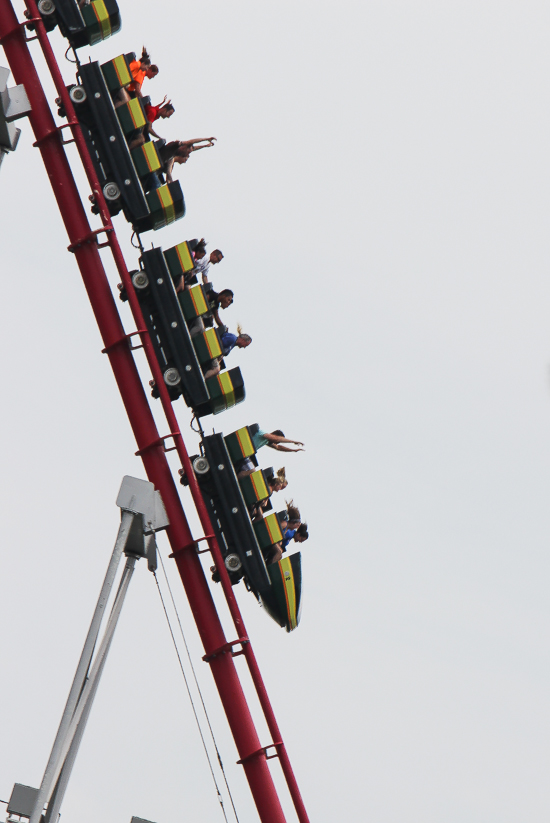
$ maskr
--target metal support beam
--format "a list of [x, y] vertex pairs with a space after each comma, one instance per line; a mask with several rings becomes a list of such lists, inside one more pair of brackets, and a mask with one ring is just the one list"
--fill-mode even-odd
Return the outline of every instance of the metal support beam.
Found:
[[134, 517], [131, 513], [123, 512], [121, 524], [112, 554], [88, 632], [69, 694], [42, 781], [31, 823], [39, 823], [44, 805], [48, 800], [62, 764], [62, 749], [68, 733], [70, 724], [73, 717], [86, 680], [95, 646], [99, 633], [105, 607], [109, 598], [120, 561]]
[[7, 82], [10, 72], [8, 68], [0, 67], [0, 165], [6, 153], [15, 150], [22, 130], [12, 125], [14, 121], [27, 115], [30, 111], [30, 105], [23, 85], [7, 88]]
[[[115, 544], [69, 694], [36, 801], [30, 823], [39, 823], [45, 804], [49, 803], [45, 821], [55, 821], [62, 801], [96, 692], [137, 558], [146, 555], [145, 542], [154, 539], [154, 532], [166, 528], [168, 521], [162, 502], [152, 483], [126, 476], [123, 480], [117, 499], [117, 504], [121, 510], [121, 522]], [[103, 638], [90, 668], [107, 602], [111, 593], [118, 568], [123, 553], [129, 555], [123, 573]]]
[[[59, 812], [93, 703], [124, 602], [133, 573], [137, 557], [128, 557], [108, 623], [90, 673], [75, 712], [71, 720], [64, 743], [61, 749], [57, 768], [54, 777], [56, 784], [54, 792], [49, 802], [45, 817], [45, 823], [56, 823]], [[40, 819], [35, 808], [31, 821]]]

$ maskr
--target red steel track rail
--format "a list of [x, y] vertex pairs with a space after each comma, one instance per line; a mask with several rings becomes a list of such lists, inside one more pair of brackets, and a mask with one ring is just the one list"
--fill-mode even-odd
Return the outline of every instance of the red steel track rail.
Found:
[[[171, 524], [167, 535], [205, 650], [204, 658], [210, 665], [260, 818], [265, 823], [284, 823], [285, 819], [266, 761], [270, 757], [266, 750], [274, 748], [279, 759], [300, 823], [309, 821], [280, 731], [216, 540], [211, 534], [210, 520], [190, 464], [189, 458], [163, 378], [97, 177], [52, 48], [37, 10], [35, 0], [25, 0], [51, 75], [66, 112], [68, 124], [85, 169], [104, 227], [96, 232], [91, 230], [63, 148], [60, 130], [55, 124], [26, 43], [25, 26], [30, 20], [18, 23], [10, 0], [0, 0], [0, 39], [16, 82], [24, 84], [32, 107], [30, 120], [70, 241], [69, 248], [75, 255], [134, 434], [147, 475], [161, 493]], [[174, 482], [167, 463], [165, 440], [173, 441], [190, 484], [190, 488], [208, 544], [220, 572], [222, 585], [239, 640], [228, 643], [225, 638]], [[104, 232], [110, 248], [119, 274], [128, 294], [130, 306], [147, 359], [158, 388], [170, 432], [163, 437], [159, 435], [131, 353], [129, 335], [125, 334], [99, 254], [98, 235]], [[236, 654], [244, 654], [273, 742], [264, 748], [260, 744], [232, 658]], [[232, 652], [236, 644], [243, 646], [239, 652]]]

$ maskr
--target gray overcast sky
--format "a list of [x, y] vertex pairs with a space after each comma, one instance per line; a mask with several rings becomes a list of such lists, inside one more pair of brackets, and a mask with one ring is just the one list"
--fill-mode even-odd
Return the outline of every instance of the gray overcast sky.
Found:
[[[303, 550], [305, 585], [302, 625], [288, 636], [267, 619], [243, 588], [238, 597], [312, 821], [367, 820], [377, 823], [547, 823], [550, 807], [548, 776], [550, 764], [548, 556], [550, 447], [548, 224], [548, 50], [550, 11], [543, 2], [322, 2], [156, 4], [122, 2], [123, 31], [88, 54], [101, 62], [146, 44], [162, 72], [147, 88], [155, 100], [170, 94], [177, 114], [158, 131], [170, 139], [217, 135], [216, 148], [196, 154], [179, 172], [189, 211], [183, 221], [145, 238], [164, 247], [200, 235], [225, 252], [213, 283], [235, 289], [235, 305], [224, 314], [233, 329], [240, 320], [254, 345], [231, 356], [242, 368], [249, 397], [238, 409], [207, 422], [225, 433], [251, 421], [304, 440], [308, 451], [285, 460], [291, 492], [310, 523], [311, 538]], [[1, 168], [3, 404], [2, 544], [0, 798], [7, 799], [13, 783], [39, 784], [117, 529], [116, 493], [123, 474], [144, 475], [87, 300], [28, 123], [19, 146]], [[152, 577], [140, 566], [136, 574], [64, 805], [62, 821], [129, 823], [132, 814], [159, 822], [221, 819]], [[256, 817], [179, 581], [171, 566], [170, 577], [243, 823]], [[58, 31], [50, 35], [68, 83], [74, 76]], [[131, 267], [137, 260], [121, 216], [114, 221]], [[72, 147], [68, 148], [84, 199], [89, 194]], [[180, 400], [176, 409], [184, 431], [191, 415]], [[196, 535], [201, 534], [190, 502], [183, 498]], [[135, 354], [145, 382], [150, 376], [140, 351]], [[126, 307], [120, 305], [127, 330], [134, 330]], [[104, 255], [113, 288], [118, 278]]]

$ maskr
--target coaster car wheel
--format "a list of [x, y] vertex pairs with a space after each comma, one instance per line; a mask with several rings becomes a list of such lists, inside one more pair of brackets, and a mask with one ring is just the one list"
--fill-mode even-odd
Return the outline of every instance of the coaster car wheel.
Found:
[[56, 10], [53, 0], [39, 0], [37, 6], [39, 13], [43, 16], [48, 17], [54, 14]]
[[[46, 32], [50, 32], [54, 30], [57, 25], [56, 8], [52, 0], [39, 0], [37, 7], [43, 21]], [[35, 30], [35, 26], [31, 24], [27, 27], [31, 30]]]
[[163, 377], [165, 382], [167, 386], [172, 387], [177, 386], [181, 381], [181, 377], [177, 369], [172, 367], [165, 370]]
[[235, 553], [230, 553], [225, 557], [224, 562], [226, 567], [229, 572], [238, 572], [242, 567], [242, 562], [240, 557]]
[[204, 456], [199, 456], [194, 459], [192, 463], [195, 474], [201, 477], [205, 476], [209, 473], [210, 469], [208, 461]]
[[120, 189], [116, 183], [112, 181], [108, 181], [103, 187], [103, 194], [106, 200], [111, 202], [115, 201], [119, 199], [121, 195]]
[[132, 282], [135, 289], [140, 290], [146, 289], [149, 284], [149, 281], [147, 275], [144, 271], [140, 270], [133, 274], [132, 278]]
[[83, 104], [87, 99], [87, 94], [84, 88], [79, 85], [74, 85], [69, 91], [69, 95], [72, 102], [77, 106]]

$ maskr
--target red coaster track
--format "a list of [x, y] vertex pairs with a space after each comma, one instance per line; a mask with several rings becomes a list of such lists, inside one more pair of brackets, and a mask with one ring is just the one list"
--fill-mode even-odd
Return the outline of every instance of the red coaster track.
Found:
[[[261, 821], [265, 823], [284, 823], [285, 819], [267, 762], [270, 749], [278, 756], [300, 823], [309, 821], [280, 731], [215, 538], [211, 534], [210, 522], [190, 464], [188, 455], [177, 421], [143, 318], [107, 207], [60, 71], [34, 0], [25, 2], [31, 18], [19, 24], [10, 0], [0, 0], [0, 39], [16, 83], [24, 84], [32, 109], [29, 117], [70, 242], [69, 249], [76, 258], [122, 398], [148, 478], [160, 492], [170, 521], [168, 538], [205, 650], [205, 659], [209, 663]], [[165, 454], [171, 448], [176, 449], [190, 484], [191, 491], [207, 541], [221, 575], [223, 589], [235, 627], [237, 639], [229, 643], [225, 637]], [[160, 395], [169, 433], [159, 436], [133, 357], [130, 342], [132, 336], [125, 333], [99, 253], [99, 247], [109, 245], [127, 293], [139, 336]], [[62, 133], [70, 127], [101, 216], [103, 228], [96, 232], [91, 229], [64, 150]], [[27, 44], [28, 39], [38, 39], [67, 115], [67, 125], [56, 127]], [[233, 660], [235, 654], [244, 654], [272, 739], [266, 747], [261, 745]], [[36, 28], [36, 38], [27, 38], [25, 26], [31, 21]], [[166, 447], [166, 441], [171, 439], [174, 446]], [[97, 242], [105, 232], [105, 243]]]

